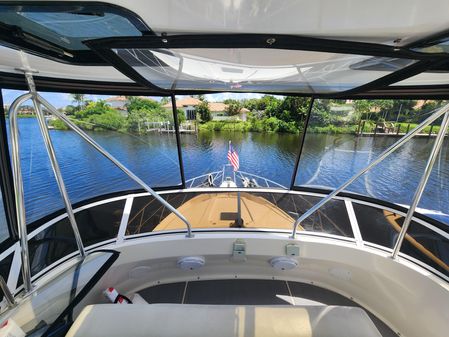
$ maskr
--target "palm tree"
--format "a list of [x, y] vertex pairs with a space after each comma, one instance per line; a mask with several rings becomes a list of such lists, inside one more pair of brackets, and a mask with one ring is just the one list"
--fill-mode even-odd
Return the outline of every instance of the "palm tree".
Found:
[[77, 110], [80, 111], [82, 106], [83, 106], [86, 100], [86, 99], [84, 94], [71, 94], [72, 100], [73, 103], [74, 101], [77, 105]]

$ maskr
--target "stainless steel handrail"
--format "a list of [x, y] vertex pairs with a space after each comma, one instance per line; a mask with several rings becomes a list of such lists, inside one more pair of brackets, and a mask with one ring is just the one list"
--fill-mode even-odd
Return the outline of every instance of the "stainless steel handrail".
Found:
[[283, 189], [288, 189], [288, 188], [270, 179], [254, 174], [239, 170], [239, 171], [236, 172], [239, 173], [242, 178], [243, 176], [241, 175], [246, 175], [254, 177], [261, 180], [265, 182], [266, 187], [270, 187], [270, 184], [274, 185]]
[[13, 181], [15, 197], [16, 218], [17, 220], [20, 245], [21, 258], [22, 262], [21, 267], [25, 293], [29, 293], [32, 289], [28, 242], [27, 237], [26, 217], [23, 185], [19, 148], [19, 141], [17, 117], [18, 108], [26, 101], [32, 98], [32, 93], [26, 93], [16, 98], [8, 110], [9, 117], [11, 140], [12, 167], [13, 175]]
[[186, 181], [186, 187], [188, 184], [190, 188], [192, 188], [195, 181], [209, 176], [210, 175], [212, 175], [214, 177], [214, 181], [215, 179], [219, 179], [221, 176], [222, 171], [220, 170], [221, 171], [216, 171], [200, 175], [187, 180]]
[[449, 126], [449, 112], [446, 112], [433, 146], [420, 181], [416, 190], [410, 206], [407, 213], [397, 240], [393, 249], [392, 258], [396, 258], [399, 252], [417, 206], [421, 198], [429, 178], [436, 159], [439, 153], [444, 140], [445, 135], [447, 130]]
[[[261, 180], [265, 183], [266, 187], [271, 187], [270, 184], [277, 187], [284, 189], [288, 188], [274, 181], [264, 177], [251, 173], [239, 170], [239, 171], [234, 172], [241, 178], [245, 177], [243, 176], [248, 176], [256, 178]], [[209, 176], [210, 175], [214, 176], [214, 180], [218, 180], [222, 175], [224, 170], [216, 171], [200, 175], [187, 180], [186, 181], [186, 187], [188, 184], [190, 188], [192, 188], [195, 181]], [[224, 168], [227, 166], [231, 166], [229, 165], [224, 165]]]
[[291, 238], [295, 239], [298, 226], [302, 222], [341, 192], [362, 175], [381, 162], [387, 157], [411, 139], [415, 135], [424, 129], [428, 125], [437, 119], [448, 111], [449, 111], [449, 104], [447, 104], [425, 120], [415, 128], [405, 135], [379, 155], [376, 159], [350, 178], [344, 183], [335, 189], [329, 194], [308, 210], [294, 222]]
[[12, 294], [3, 277], [3, 276], [0, 275], [0, 287], [3, 292], [5, 298], [9, 308], [16, 306], [16, 302], [13, 295]]
[[68, 127], [74, 131], [99, 152], [108, 159], [128, 176], [153, 196], [157, 200], [164, 206], [166, 207], [185, 223], [187, 227], [187, 237], [193, 237], [191, 225], [187, 219], [175, 208], [160, 196], [156, 192], [137, 176], [132, 172], [112, 155], [96, 142], [65, 115], [56, 110], [54, 107], [41, 96], [37, 94], [37, 99], [39, 103], [46, 107], [51, 113], [66, 123]]

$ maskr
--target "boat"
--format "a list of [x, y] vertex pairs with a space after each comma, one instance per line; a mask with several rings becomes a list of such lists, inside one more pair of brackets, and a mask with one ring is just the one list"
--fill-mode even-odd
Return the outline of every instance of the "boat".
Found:
[[[449, 123], [448, 50], [449, 4], [444, 0], [406, 2], [370, 1], [199, 1], [153, 0], [144, 2], [111, 0], [107, 1], [0, 1], [0, 101], [6, 100], [6, 90], [15, 96], [6, 112], [0, 103], [0, 207], [0, 286], [3, 295], [0, 314], [0, 336], [272, 336], [443, 337], [449, 332], [449, 224], [419, 204], [434, 172], [442, 166], [441, 155], [447, 146], [446, 133]], [[293, 165], [289, 184], [272, 179], [272, 174], [239, 169], [234, 161], [187, 176], [175, 97], [226, 93], [309, 97]], [[323, 118], [331, 121], [331, 131], [350, 119], [331, 120], [333, 110], [322, 103], [328, 100], [418, 100], [437, 102], [415, 125], [377, 138], [384, 146], [360, 164], [337, 171], [319, 161], [314, 170], [303, 169], [314, 128]], [[149, 148], [169, 152], [161, 144], [164, 136], [176, 145], [166, 160], [144, 160], [142, 153], [119, 156], [96, 139], [93, 131], [51, 102], [51, 93], [162, 97], [170, 103], [174, 132], [152, 133], [156, 140]], [[62, 132], [55, 126], [49, 133], [48, 116], [64, 124], [72, 136], [70, 145], [84, 144], [91, 167], [120, 172], [123, 178], [105, 183], [111, 188], [127, 179], [137, 185], [119, 185], [119, 189], [106, 194], [95, 184], [90, 197], [83, 194], [75, 203], [68, 189], [71, 179], [65, 175], [57, 141]], [[378, 166], [388, 174], [401, 169], [401, 163], [381, 166], [419, 134], [424, 142], [425, 159], [419, 159], [416, 145], [405, 151], [410, 160], [422, 162], [414, 189], [407, 186], [411, 171], [395, 182], [406, 187], [409, 201], [391, 200], [396, 188], [392, 185], [379, 197], [349, 189]], [[24, 138], [41, 146], [40, 154], [54, 178], [60, 208], [54, 212], [40, 180], [27, 176], [32, 156], [24, 152]], [[322, 141], [322, 149], [335, 148], [329, 161], [335, 165], [357, 155], [338, 138]], [[20, 107], [30, 100], [34, 107], [36, 132], [20, 132], [24, 124], [17, 116]], [[131, 157], [142, 160], [146, 173], [158, 164], [161, 184], [135, 174], [136, 166], [125, 163]], [[366, 123], [360, 119], [359, 130], [351, 135], [353, 147], [375, 141], [363, 132]], [[430, 194], [447, 196], [447, 185], [433, 185]], [[339, 178], [339, 184], [322, 186], [322, 176]], [[70, 162], [84, 161], [84, 156], [74, 156], [72, 146], [66, 152]], [[85, 193], [90, 180], [75, 178]], [[30, 217], [31, 209], [41, 211], [38, 220]], [[30, 202], [30, 186], [40, 190]], [[192, 116], [191, 105], [186, 105], [186, 117]], [[241, 151], [242, 168], [249, 160]], [[228, 149], [225, 145], [220, 156], [225, 160]], [[175, 184], [167, 178], [175, 171]]]

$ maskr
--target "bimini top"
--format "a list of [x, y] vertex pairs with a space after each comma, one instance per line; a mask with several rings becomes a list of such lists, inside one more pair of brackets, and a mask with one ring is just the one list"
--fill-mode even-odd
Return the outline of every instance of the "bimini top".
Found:
[[37, 87], [79, 90], [88, 85], [92, 91], [113, 90], [124, 92], [150, 92], [158, 94], [231, 91], [236, 92], [257, 92], [312, 95], [405, 95], [430, 92], [434, 95], [447, 95], [446, 86], [449, 82], [448, 65], [449, 37], [445, 33], [449, 27], [449, 20], [445, 14], [449, 9], [449, 2], [442, 0], [415, 0], [412, 5], [406, 0], [391, 2], [387, 0], [375, 1], [304, 1], [288, 0], [280, 2], [264, 1], [202, 1], [150, 0], [143, 3], [127, 0], [109, 2], [85, 1], [14, 1], [0, 2], [0, 40], [5, 47], [0, 48], [2, 83], [8, 87], [23, 87], [23, 78], [17, 69], [24, 65], [16, 50], [25, 50], [31, 67], [39, 71], [36, 77]]

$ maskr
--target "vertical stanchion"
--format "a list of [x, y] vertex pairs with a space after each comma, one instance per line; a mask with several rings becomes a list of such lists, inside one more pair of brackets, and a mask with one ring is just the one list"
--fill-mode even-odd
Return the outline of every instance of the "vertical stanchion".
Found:
[[237, 213], [236, 226], [239, 227], [243, 227], [243, 221], [241, 217], [241, 196], [240, 191], [237, 191]]
[[52, 142], [49, 134], [48, 127], [46, 123], [44, 114], [38, 101], [37, 102], [37, 97], [33, 97], [33, 104], [35, 108], [37, 118], [46, 149], [48, 154], [54, 175], [66, 210], [67, 216], [71, 225], [80, 255], [84, 257], [86, 254], [82, 240], [75, 217], [72, 206], [60, 169]]
[[31, 276], [31, 272], [29, 256], [29, 250], [27, 236], [26, 217], [24, 195], [21, 165], [20, 161], [17, 116], [18, 108], [26, 101], [32, 98], [31, 92], [17, 98], [11, 105], [9, 111], [11, 146], [12, 163], [13, 173], [13, 181], [15, 197], [16, 217], [18, 228], [18, 233], [20, 242], [21, 262], [21, 267], [25, 293], [29, 293], [32, 289]]

